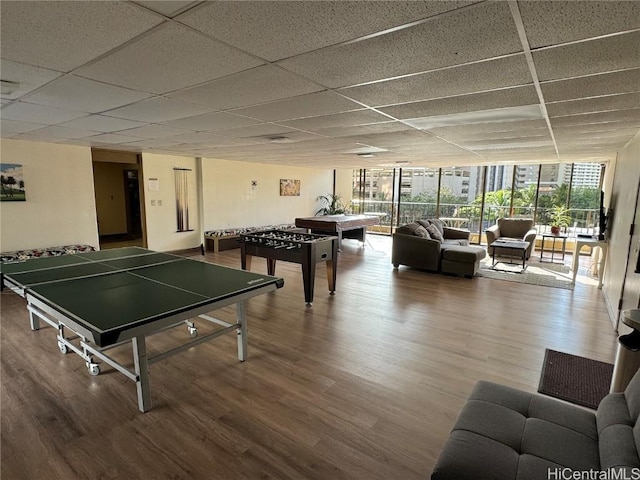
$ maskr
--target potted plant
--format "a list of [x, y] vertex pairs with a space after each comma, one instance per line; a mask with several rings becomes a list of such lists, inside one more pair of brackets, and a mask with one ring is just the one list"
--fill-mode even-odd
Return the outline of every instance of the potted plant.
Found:
[[563, 226], [565, 228], [569, 226], [572, 219], [566, 206], [562, 205], [555, 205], [549, 214], [549, 218], [551, 225], [551, 233], [557, 236], [560, 232], [560, 230]]
[[329, 194], [325, 195], [321, 195], [315, 199], [323, 203], [323, 207], [318, 210], [315, 215], [333, 215], [342, 214], [346, 213], [346, 207], [342, 204], [341, 200], [341, 196], [338, 194]]

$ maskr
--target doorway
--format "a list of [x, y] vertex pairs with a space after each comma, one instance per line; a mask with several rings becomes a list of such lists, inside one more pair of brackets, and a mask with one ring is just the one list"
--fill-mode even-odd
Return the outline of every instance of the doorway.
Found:
[[129, 246], [146, 247], [143, 191], [140, 183], [141, 171], [139, 155], [134, 153], [99, 150], [93, 150], [92, 152], [97, 225], [98, 229], [99, 243], [101, 249]]

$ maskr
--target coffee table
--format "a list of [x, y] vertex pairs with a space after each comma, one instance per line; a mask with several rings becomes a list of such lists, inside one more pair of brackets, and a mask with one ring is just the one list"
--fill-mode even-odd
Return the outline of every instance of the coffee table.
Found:
[[[495, 271], [500, 269], [495, 268], [496, 259], [495, 250], [498, 247], [507, 249], [513, 252], [513, 255], [509, 255], [510, 260], [519, 256], [522, 260], [522, 269], [519, 273], [523, 273], [526, 269], [526, 252], [531, 242], [516, 240], [502, 240], [498, 239], [488, 246], [491, 250], [492, 254], [492, 267]], [[518, 264], [511, 261], [504, 263]]]

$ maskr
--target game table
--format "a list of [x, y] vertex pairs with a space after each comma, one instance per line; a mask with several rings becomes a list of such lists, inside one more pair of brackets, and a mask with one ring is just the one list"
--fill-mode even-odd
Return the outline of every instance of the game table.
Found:
[[364, 245], [366, 237], [366, 227], [380, 224], [380, 217], [377, 215], [329, 215], [301, 218], [295, 218], [295, 224], [297, 228], [305, 228], [310, 233], [327, 234], [338, 236], [338, 248], [341, 252], [342, 238], [358, 239]]
[[247, 234], [241, 234], [241, 266], [243, 270], [250, 270], [252, 257], [257, 256], [265, 258], [267, 262], [267, 273], [275, 276], [276, 261], [281, 260], [301, 264], [305, 299], [307, 307], [311, 307], [314, 296], [314, 284], [316, 267], [317, 263], [324, 261], [326, 266], [329, 294], [334, 295], [336, 289], [338, 238], [334, 236], [293, 232], [288, 230], [279, 230], [275, 229]]
[[[1, 283], [26, 299], [32, 330], [39, 330], [40, 319], [57, 329], [58, 346], [62, 354], [73, 351], [84, 359], [90, 374], [97, 375], [101, 372], [96, 358], [108, 364], [136, 383], [139, 410], [144, 413], [151, 408], [149, 364], [226, 333], [236, 331], [238, 336], [238, 358], [243, 362], [247, 355], [246, 300], [284, 286], [284, 279], [254, 273], [136, 247], [128, 247], [79, 254], [40, 258], [17, 262], [0, 264]], [[154, 356], [147, 356], [145, 339], [150, 335], [186, 322], [190, 341]], [[128, 343], [132, 344], [134, 370], [122, 365], [106, 353], [110, 349]], [[229, 323], [206, 314], [229, 305], [236, 305], [236, 323]], [[194, 319], [204, 320], [223, 327], [200, 337]]]

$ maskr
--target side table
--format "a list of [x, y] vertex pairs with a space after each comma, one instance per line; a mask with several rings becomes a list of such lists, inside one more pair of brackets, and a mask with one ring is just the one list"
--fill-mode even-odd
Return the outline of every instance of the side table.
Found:
[[543, 255], [545, 248], [545, 239], [552, 239], [551, 254], [551, 259], [547, 261], [554, 264], [554, 255], [556, 252], [556, 241], [561, 239], [562, 243], [562, 248], [561, 252], [562, 256], [561, 258], [564, 262], [566, 246], [566, 242], [568, 237], [569, 236], [560, 234], [552, 234], [546, 233], [542, 235], [542, 240], [540, 254], [540, 262], [545, 262]]
[[591, 248], [598, 247], [602, 248], [602, 257], [600, 269], [598, 273], [598, 288], [602, 290], [602, 281], [607, 258], [608, 248], [608, 242], [605, 240], [599, 240], [595, 238], [585, 238], [577, 237], [575, 240], [575, 247], [573, 255], [572, 272], [573, 270], [572, 283], [575, 284], [579, 263], [579, 254], [582, 247], [587, 246]]

